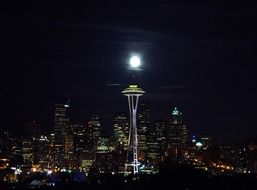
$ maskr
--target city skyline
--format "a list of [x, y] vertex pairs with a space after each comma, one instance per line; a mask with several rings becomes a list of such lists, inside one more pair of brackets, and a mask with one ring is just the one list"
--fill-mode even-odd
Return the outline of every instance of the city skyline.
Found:
[[[71, 104], [71, 100], [68, 100], [63, 103], [54, 104], [53, 106], [51, 121], [48, 123], [52, 123], [46, 127], [43, 123], [36, 119], [28, 120], [24, 125], [21, 132], [14, 131], [10, 129], [4, 129], [0, 131], [2, 136], [7, 132], [12, 137], [18, 138], [21, 137], [27, 137], [30, 132], [28, 126], [35, 124], [39, 126], [41, 135], [54, 134], [55, 132], [55, 111], [56, 107], [60, 106], [64, 106], [65, 110], [70, 110], [67, 112], [68, 116], [68, 124], [72, 126], [73, 125], [87, 125], [91, 121], [93, 117], [97, 116], [101, 125], [100, 131], [102, 135], [110, 137], [114, 135], [115, 137], [115, 127], [116, 119], [117, 115], [121, 114], [129, 118], [129, 113], [128, 108], [110, 113], [111, 116], [108, 121], [106, 126], [106, 121], [104, 117], [98, 113], [95, 112], [91, 114], [86, 116], [85, 119], [73, 120], [73, 112]], [[205, 136], [206, 135], [210, 136], [215, 143], [228, 144], [245, 143], [250, 142], [254, 142], [257, 140], [256, 135], [248, 136], [245, 139], [244, 137], [236, 140], [228, 140], [216, 135], [213, 131], [208, 130], [204, 130], [194, 129], [187, 120], [187, 116], [186, 116], [181, 108], [177, 106], [170, 106], [169, 112], [167, 113], [167, 117], [154, 117], [151, 102], [142, 98], [140, 99], [138, 104], [139, 108], [146, 106], [150, 106], [148, 108], [148, 122], [147, 126], [144, 126], [145, 130], [152, 130], [152, 128], [156, 127], [156, 123], [160, 121], [164, 122], [169, 123], [170, 119], [176, 110], [182, 115], [182, 111], [183, 113], [183, 122], [187, 127], [190, 133], [189, 137], [192, 139], [195, 137]], [[140, 120], [142, 112], [139, 112], [136, 117], [138, 121], [137, 120], [137, 125], [142, 125]], [[126, 104], [125, 107], [129, 107]], [[126, 100], [124, 103], [127, 104]]]
[[[68, 174], [74, 177], [67, 179], [71, 182], [85, 182], [85, 176], [96, 177], [112, 176], [121, 177], [119, 180], [125, 179], [135, 175], [141, 177], [146, 175], [153, 176], [163, 175], [163, 172], [173, 172], [181, 169], [185, 172], [194, 171], [203, 173], [200, 175], [207, 175], [212, 178], [219, 176], [235, 176], [240, 175], [251, 176], [256, 174], [257, 169], [256, 165], [257, 141], [250, 141], [245, 143], [229, 144], [225, 144], [216, 141], [209, 134], [201, 134], [193, 135], [189, 127], [185, 124], [182, 112], [176, 107], [174, 107], [168, 121], [160, 120], [151, 123], [151, 109], [148, 102], [141, 102], [138, 106], [138, 124], [136, 128], [134, 115], [120, 113], [115, 115], [113, 133], [107, 136], [102, 132], [102, 124], [98, 115], [93, 115], [88, 122], [81, 124], [77, 123], [75, 124], [70, 121], [70, 102], [63, 104], [55, 104], [54, 119], [54, 133], [42, 134], [40, 125], [36, 122], [32, 122], [27, 125], [27, 135], [24, 137], [13, 137], [7, 133], [2, 134], [0, 138], [0, 169], [1, 171], [0, 182], [14, 183], [18, 184], [35, 177], [40, 173], [46, 181], [51, 182], [44, 185], [51, 186], [61, 181], [55, 177]], [[130, 85], [130, 87], [124, 90], [125, 94], [131, 93], [136, 96], [144, 91], [134, 85]], [[127, 167], [130, 162], [128, 158], [130, 154], [134, 155], [131, 163], [132, 169]], [[137, 138], [134, 139], [131, 131], [137, 128]], [[136, 144], [130, 143], [130, 139], [135, 141]], [[75, 177], [78, 173], [82, 178]], [[166, 168], [165, 165], [172, 168]], [[130, 149], [133, 148], [132, 154]], [[136, 166], [133, 162], [137, 162]]]
[[48, 130], [53, 129], [53, 119], [54, 105], [70, 99], [73, 112], [72, 118], [74, 122], [89, 119], [92, 114], [101, 115], [106, 126], [110, 126], [114, 113], [127, 110], [126, 103], [119, 92], [128, 84], [133, 73], [128, 67], [128, 59], [132, 53], [140, 54], [142, 58], [142, 69], [137, 71], [136, 78], [140, 85], [148, 92], [143, 98], [151, 103], [154, 119], [164, 118], [168, 119], [172, 107], [178, 107], [183, 113], [188, 126], [197, 132], [204, 131], [212, 133], [218, 138], [233, 142], [257, 136], [255, 117], [257, 113], [256, 66], [256, 41], [256, 12], [253, 6], [247, 3], [237, 4], [231, 4], [223, 2], [209, 3], [198, 5], [162, 2], [158, 3], [143, 1], [136, 5], [130, 4], [103, 3], [98, 2], [92, 3], [87, 2], [80, 6], [62, 4], [49, 6], [45, 4], [38, 6], [22, 3], [7, 7], [3, 13], [4, 17], [2, 34], [3, 38], [1, 45], [4, 49], [0, 69], [1, 91], [0, 95], [1, 103], [1, 121], [0, 130], [10, 130], [20, 134], [28, 121], [37, 120]]
[[[159, 120], [164, 120], [168, 121], [172, 113], [174, 107], [178, 107], [183, 113], [185, 120], [185, 122], [189, 127], [192, 132], [192, 135], [199, 134], [206, 134], [210, 135], [217, 141], [224, 143], [240, 143], [245, 142], [251, 140], [255, 140], [257, 135], [254, 133], [250, 135], [246, 135], [240, 134], [240, 136], [232, 136], [229, 134], [221, 136], [219, 132], [214, 129], [208, 127], [204, 128], [195, 126], [191, 120], [190, 122], [190, 114], [188, 114], [182, 109], [186, 106], [181, 106], [177, 104], [173, 105], [166, 104], [164, 107], [166, 107], [166, 112], [164, 111], [160, 114], [158, 110], [154, 110], [159, 107], [156, 105], [153, 106], [151, 101], [148, 99], [144, 99], [144, 97], [148, 97], [146, 93], [143, 98], [138, 103], [145, 102], [150, 103], [151, 109], [151, 124]], [[83, 124], [89, 121], [93, 115], [98, 115], [103, 125], [103, 130], [107, 135], [111, 135], [113, 131], [113, 125], [115, 114], [119, 113], [123, 113], [128, 114], [126, 102], [122, 97], [119, 91], [120, 98], [119, 103], [122, 104], [122, 109], [115, 107], [108, 112], [102, 111], [96, 109], [93, 111], [83, 110], [83, 108], [78, 109], [79, 106], [77, 101], [77, 111], [73, 106], [73, 102], [75, 105], [76, 103], [70, 99], [62, 99], [64, 100], [58, 103], [62, 104], [70, 104], [70, 119], [72, 123], [79, 123]], [[53, 115], [56, 103], [47, 108], [49, 114], [42, 113], [42, 109], [40, 114], [44, 115], [44, 119], [38, 115], [32, 114], [21, 122], [19, 124], [19, 129], [6, 127], [2, 128], [0, 132], [9, 131], [12, 135], [16, 136], [20, 135], [25, 136], [26, 134], [24, 130], [26, 129], [26, 125], [34, 121], [42, 126], [42, 134], [54, 132], [54, 119]], [[80, 111], [87, 113], [80, 118], [78, 115], [81, 115]], [[196, 123], [201, 122], [200, 118]], [[202, 118], [204, 120], [208, 118]], [[106, 102], [107, 104], [110, 102]], [[105, 115], [107, 112], [107, 116]]]

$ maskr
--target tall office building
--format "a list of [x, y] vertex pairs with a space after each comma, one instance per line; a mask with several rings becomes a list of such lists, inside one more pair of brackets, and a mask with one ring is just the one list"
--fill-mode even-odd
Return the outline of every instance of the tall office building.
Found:
[[94, 132], [93, 134], [94, 128], [91, 122], [92, 121], [90, 121], [81, 125], [77, 125], [77, 127], [75, 137], [75, 147], [76, 151], [77, 161], [79, 167], [82, 167], [85, 172], [89, 172], [89, 169], [92, 165], [95, 159], [94, 151], [96, 146], [94, 143]]
[[167, 126], [168, 128], [167, 121], [165, 120], [157, 120], [155, 123], [155, 129], [156, 137], [159, 147], [159, 151], [160, 161], [164, 161], [164, 160], [167, 155]]
[[128, 128], [129, 130], [129, 124], [128, 119], [126, 114], [122, 113], [119, 113], [115, 115], [114, 120], [114, 127], [113, 125], [114, 131], [114, 136], [116, 140], [116, 141], [119, 145], [123, 145], [124, 149], [127, 149], [128, 147], [128, 138], [129, 134]]
[[95, 172], [98, 173], [111, 173], [115, 171], [117, 171], [117, 169], [115, 169], [116, 164], [116, 160], [114, 159], [113, 148], [110, 142], [110, 138], [109, 138], [106, 136], [101, 135], [99, 138], [97, 148], [95, 151], [95, 159], [91, 169]]
[[33, 164], [37, 164], [39, 163], [40, 151], [39, 140], [41, 132], [41, 126], [35, 121], [29, 122], [31, 123], [26, 124], [26, 134], [28, 139], [30, 139], [32, 148], [32, 162]]
[[85, 127], [81, 124], [72, 124], [71, 127], [73, 132], [74, 138], [74, 153], [76, 158], [79, 158], [81, 154], [85, 148], [85, 142], [86, 138], [85, 133]]
[[156, 132], [153, 130], [152, 130], [148, 132], [147, 137], [147, 151], [146, 156], [148, 165], [156, 167], [160, 162], [160, 150], [159, 152], [160, 147], [158, 142], [157, 139]]
[[147, 144], [147, 135], [149, 131], [150, 125], [150, 106], [149, 102], [145, 101], [141, 101], [139, 105], [138, 124], [138, 157], [139, 161], [144, 161], [146, 160]]
[[86, 168], [90, 167], [93, 161], [94, 144], [93, 141], [93, 131], [90, 124], [86, 123], [87, 124], [73, 124], [72, 127], [73, 132], [74, 136], [74, 153], [76, 158], [75, 163], [77, 167], [82, 167]]
[[47, 136], [48, 142], [48, 161], [49, 159], [48, 167], [53, 169], [55, 166], [55, 151], [56, 153], [55, 146], [55, 135], [56, 134], [52, 133]]
[[40, 147], [39, 150], [39, 157], [38, 162], [42, 169], [48, 168], [52, 167], [50, 165], [49, 146], [49, 142], [47, 136], [41, 135], [38, 142], [38, 146]]
[[94, 150], [94, 135], [93, 131], [94, 129], [91, 124], [91, 122], [86, 123], [88, 124], [84, 124], [85, 129], [84, 133], [85, 137], [85, 146], [84, 151], [89, 153], [93, 154]]
[[116, 172], [123, 172], [124, 170], [124, 166], [126, 159], [126, 151], [128, 150], [129, 138], [129, 123], [128, 119], [127, 114], [123, 113], [117, 113], [114, 117], [114, 124], [113, 126], [114, 130], [113, 141], [115, 145], [115, 150], [114, 157], [116, 164]]
[[64, 156], [65, 162], [65, 166], [70, 167], [74, 166], [74, 158], [75, 160], [74, 153], [74, 139], [72, 131], [70, 127], [70, 125], [67, 130], [67, 133], [65, 137], [64, 152], [65, 158]]
[[22, 142], [22, 153], [23, 161], [25, 165], [29, 165], [33, 163], [33, 155], [32, 148], [32, 144], [30, 139], [23, 139]]
[[183, 123], [182, 117], [182, 113], [175, 107], [172, 113], [171, 117], [170, 122], [167, 133], [167, 137], [168, 153], [171, 158], [177, 161], [183, 161], [188, 153], [188, 147], [189, 139], [188, 130], [187, 126]]
[[55, 145], [54, 143], [55, 149], [55, 165], [60, 167], [69, 166], [73, 159], [73, 142], [71, 129], [70, 127], [68, 113], [69, 105], [63, 104], [56, 104], [55, 106], [54, 121]]
[[97, 149], [98, 142], [101, 134], [101, 129], [102, 131], [100, 120], [98, 115], [93, 115], [91, 119], [88, 123], [88, 130], [89, 130], [91, 134], [90, 133], [89, 140], [93, 141], [90, 143], [93, 143], [94, 151]]

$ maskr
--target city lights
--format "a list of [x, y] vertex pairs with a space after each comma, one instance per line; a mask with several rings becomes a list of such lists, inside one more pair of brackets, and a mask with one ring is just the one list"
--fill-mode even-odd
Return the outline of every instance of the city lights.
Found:
[[[245, 145], [236, 146], [228, 145], [220, 145], [213, 143], [211, 138], [208, 134], [200, 135], [192, 135], [189, 130], [188, 126], [184, 124], [182, 113], [177, 107], [173, 108], [170, 114], [170, 121], [158, 120], [151, 124], [151, 108], [149, 102], [143, 100], [139, 102], [139, 97], [146, 93], [137, 84], [131, 84], [122, 91], [123, 95], [127, 96], [130, 114], [122, 113], [115, 114], [113, 124], [113, 132], [114, 136], [103, 136], [101, 119], [98, 115], [92, 115], [91, 119], [82, 124], [71, 124], [68, 112], [70, 108], [65, 106], [65, 104], [56, 104], [54, 112], [54, 129], [55, 133], [41, 135], [39, 123], [33, 122], [27, 125], [28, 128], [33, 130], [28, 138], [21, 139], [20, 150], [16, 151], [18, 146], [15, 142], [15, 148], [11, 147], [9, 154], [12, 155], [18, 154], [23, 158], [23, 162], [18, 164], [13, 164], [13, 162], [8, 156], [0, 158], [0, 172], [9, 169], [9, 173], [4, 174], [2, 181], [13, 182], [18, 182], [22, 175], [25, 179], [39, 173], [43, 173], [50, 177], [58, 176], [62, 174], [68, 174], [72, 175], [78, 171], [86, 176], [90, 176], [92, 172], [96, 175], [116, 175], [125, 174], [124, 178], [129, 174], [135, 174], [154, 175], [159, 173], [159, 166], [167, 159], [172, 159], [175, 163], [182, 164], [187, 164], [198, 170], [201, 170], [211, 175], [223, 174], [248, 174], [256, 172], [248, 155], [256, 150], [256, 145], [247, 146]], [[207, 154], [219, 155], [215, 161]], [[8, 138], [0, 141], [11, 144]], [[18, 139], [12, 139], [12, 142], [20, 140]], [[152, 130], [148, 130], [152, 126]]]

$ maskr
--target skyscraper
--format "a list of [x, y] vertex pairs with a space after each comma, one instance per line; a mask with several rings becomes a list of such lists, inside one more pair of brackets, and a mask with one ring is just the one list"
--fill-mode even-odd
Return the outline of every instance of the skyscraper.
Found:
[[41, 135], [38, 142], [38, 147], [40, 147], [39, 150], [39, 159], [38, 163], [40, 164], [41, 168], [48, 168], [50, 167], [49, 163], [50, 165], [49, 154], [49, 142], [47, 138], [47, 136]]
[[149, 131], [150, 127], [150, 106], [149, 102], [145, 101], [141, 101], [139, 105], [138, 124], [138, 156], [139, 161], [145, 161], [146, 157], [147, 147], [147, 135]]
[[69, 105], [63, 104], [57, 104], [55, 105], [54, 122], [55, 144], [54, 143], [55, 150], [54, 161], [55, 159], [55, 165], [61, 167], [66, 166], [64, 165], [69, 165], [68, 162], [69, 162], [71, 158], [72, 146], [72, 140], [70, 127], [68, 113]]
[[128, 119], [126, 114], [122, 113], [119, 113], [115, 115], [114, 120], [114, 136], [116, 140], [118, 143], [119, 144], [123, 145], [124, 149], [127, 149], [128, 147], [128, 142], [129, 130], [128, 132], [129, 126]]
[[64, 158], [65, 162], [65, 166], [70, 167], [74, 166], [74, 158], [75, 160], [74, 153], [74, 139], [72, 131], [70, 125], [68, 125], [67, 128], [67, 132], [65, 137], [64, 150], [65, 156]]
[[167, 154], [167, 126], [168, 128], [167, 123], [167, 121], [165, 120], [157, 120], [155, 123], [155, 128], [156, 138], [159, 145], [159, 151], [160, 161], [164, 161], [164, 159]]
[[48, 142], [48, 158], [49, 162], [48, 164], [49, 168], [55, 169], [54, 168], [56, 163], [55, 159], [56, 155], [55, 157], [56, 153], [55, 142], [55, 135], [56, 134], [52, 133], [47, 136]]
[[97, 148], [98, 143], [101, 133], [101, 125], [100, 120], [98, 115], [93, 115], [91, 119], [88, 123], [88, 128], [89, 126], [90, 133], [92, 133], [89, 138], [91, 139], [93, 144], [94, 150], [94, 152]]
[[147, 135], [147, 149], [146, 156], [147, 164], [152, 167], [152, 166], [155, 167], [159, 164], [160, 160], [159, 158], [160, 152], [159, 150], [160, 148], [159, 144], [157, 140], [156, 132], [153, 130], [149, 130], [148, 134]]
[[23, 161], [25, 165], [29, 165], [32, 164], [33, 160], [32, 144], [30, 139], [23, 139], [22, 142], [22, 153]]
[[113, 148], [110, 142], [110, 138], [106, 137], [108, 136], [101, 135], [99, 138], [97, 148], [95, 151], [95, 158], [92, 168], [95, 172], [106, 173], [112, 173], [114, 170], [115, 172], [115, 166], [116, 160], [113, 159]]
[[93, 127], [91, 121], [90, 121], [83, 124], [73, 124], [72, 127], [74, 138], [74, 154], [76, 159], [75, 160], [74, 165], [75, 163], [77, 167], [83, 168], [84, 171], [87, 172], [91, 166], [94, 160], [94, 151], [95, 145], [94, 147]]
[[85, 127], [83, 125], [79, 124], [75, 124], [71, 125], [74, 137], [74, 155], [77, 159], [76, 160], [76, 165], [79, 166], [81, 165], [81, 159], [80, 159], [86, 146], [85, 143], [86, 138], [85, 135]]
[[37, 164], [39, 163], [40, 155], [40, 151], [39, 140], [41, 131], [41, 127], [36, 121], [32, 121], [26, 125], [26, 129], [27, 137], [31, 142], [32, 150], [32, 159], [33, 164]]
[[84, 152], [87, 152], [93, 155], [94, 149], [94, 139], [95, 139], [93, 135], [94, 135], [93, 130], [94, 128], [92, 126], [90, 120], [88, 123], [84, 124], [85, 129], [84, 133], [85, 137], [85, 143]]
[[171, 158], [177, 161], [183, 161], [187, 153], [188, 144], [189, 140], [188, 135], [188, 130], [187, 126], [183, 123], [182, 117], [182, 113], [177, 110], [176, 106], [172, 112], [171, 118], [167, 133], [167, 137], [168, 153]]

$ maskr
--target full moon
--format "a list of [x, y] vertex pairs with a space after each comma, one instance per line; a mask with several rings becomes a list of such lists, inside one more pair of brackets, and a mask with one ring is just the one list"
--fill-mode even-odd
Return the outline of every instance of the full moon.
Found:
[[130, 59], [130, 63], [131, 67], [135, 68], [140, 66], [141, 62], [140, 58], [137, 56], [132, 56]]

